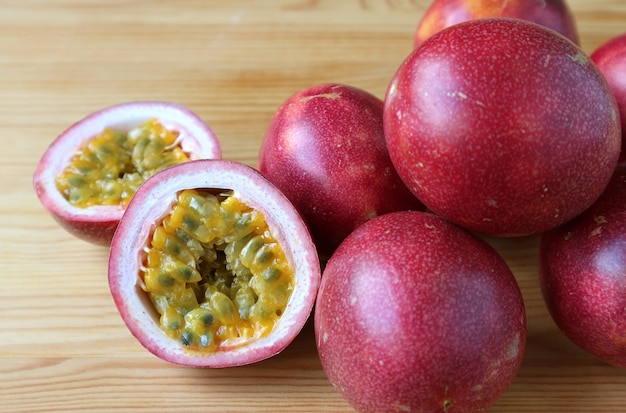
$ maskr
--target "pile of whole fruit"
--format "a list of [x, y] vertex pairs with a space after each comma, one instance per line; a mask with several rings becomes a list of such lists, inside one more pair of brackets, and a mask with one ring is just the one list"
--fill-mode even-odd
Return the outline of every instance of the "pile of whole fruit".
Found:
[[515, 237], [541, 233], [539, 278], [546, 303], [558, 326], [578, 345], [607, 362], [626, 369], [626, 163], [621, 164], [622, 122], [626, 117], [626, 37], [612, 39], [590, 56], [580, 49], [573, 17], [563, 1], [513, 1], [496, 8], [493, 1], [435, 0], [418, 26], [414, 49], [391, 78], [384, 101], [358, 88], [340, 84], [318, 84], [290, 96], [272, 117], [260, 150], [257, 169], [220, 158], [220, 144], [211, 129], [186, 108], [166, 102], [134, 102], [102, 110], [73, 125], [48, 148], [35, 174], [34, 186], [43, 204], [64, 227], [80, 238], [110, 246], [109, 285], [119, 312], [133, 335], [153, 354], [177, 364], [221, 368], [257, 362], [281, 351], [293, 340], [313, 312], [317, 347], [323, 368], [334, 386], [359, 412], [484, 412], [502, 395], [518, 372], [526, 348], [526, 315], [518, 283], [503, 258], [479, 236]]

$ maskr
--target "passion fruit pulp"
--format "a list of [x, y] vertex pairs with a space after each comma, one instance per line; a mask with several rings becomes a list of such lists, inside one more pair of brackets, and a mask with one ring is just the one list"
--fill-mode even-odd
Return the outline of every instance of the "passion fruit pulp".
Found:
[[109, 245], [116, 227], [129, 201], [139, 186], [149, 177], [158, 171], [176, 164], [194, 159], [212, 159], [221, 157], [220, 145], [213, 131], [196, 115], [182, 105], [166, 102], [132, 102], [116, 105], [96, 112], [74, 124], [53, 141], [42, 157], [34, 174], [33, 184], [40, 200], [59, 224], [75, 236], [96, 244]]
[[155, 355], [167, 361], [183, 365], [206, 367], [223, 367], [247, 364], [268, 358], [283, 350], [298, 334], [311, 313], [321, 275], [316, 249], [308, 230], [295, 208], [280, 191], [253, 169], [237, 162], [221, 160], [198, 160], [175, 165], [152, 176], [139, 189], [129, 204], [111, 244], [109, 263], [109, 283], [114, 300], [125, 323], [139, 342]]

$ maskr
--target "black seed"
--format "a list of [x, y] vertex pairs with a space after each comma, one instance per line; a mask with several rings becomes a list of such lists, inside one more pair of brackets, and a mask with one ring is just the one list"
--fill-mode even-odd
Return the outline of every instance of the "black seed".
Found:
[[188, 330], [186, 330], [182, 333], [181, 338], [181, 343], [186, 346], [190, 346], [193, 345], [195, 337], [193, 332]]
[[165, 247], [167, 251], [171, 254], [175, 256], [178, 256], [181, 252], [181, 247], [179, 243], [172, 240], [168, 237], [166, 241]]
[[250, 239], [250, 240], [245, 246], [241, 253], [243, 255], [256, 254], [259, 250], [264, 244], [264, 242], [261, 236], [257, 236]]
[[263, 246], [257, 253], [255, 257], [255, 262], [260, 265], [263, 265], [268, 263], [274, 258], [274, 254], [272, 250], [269, 248], [265, 246]]
[[171, 321], [168, 325], [167, 328], [171, 330], [178, 330], [181, 326], [181, 324], [179, 320], [173, 320], [175, 321]]
[[85, 185], [86, 183], [85, 179], [82, 177], [77, 175], [73, 175], [69, 177], [68, 178], [67, 180], [71, 186], [75, 187], [79, 187]]
[[105, 157], [110, 156], [113, 152], [110, 147], [109, 147], [105, 145], [103, 146], [99, 146], [96, 150], [96, 155], [100, 157]]
[[188, 280], [192, 278], [194, 274], [192, 269], [190, 266], [184, 265], [177, 265], [176, 269], [176, 273], [177, 273], [179, 277], [176, 277], [182, 280]]
[[[184, 231], [179, 228], [175, 228], [175, 234], [178, 239], [181, 243], [186, 244], [191, 240], [191, 237]], [[191, 217], [189, 217], [189, 216], [185, 216], [184, 220]], [[184, 221], [183, 224], [184, 226]]]
[[170, 287], [174, 285], [175, 283], [175, 279], [168, 274], [160, 274], [158, 278], [158, 281], [160, 285], [166, 287]]
[[240, 318], [244, 319], [248, 319], [251, 307], [254, 305], [258, 298], [254, 292], [253, 289], [247, 286], [245, 286], [238, 290], [234, 298], [234, 301], [237, 307]]
[[200, 225], [200, 222], [194, 218], [188, 215], [186, 215], [183, 219], [182, 226], [186, 229], [192, 232], [196, 230]]
[[255, 229], [251, 224], [252, 222], [252, 214], [249, 212], [244, 212], [234, 225], [234, 239], [239, 239], [248, 235]]
[[202, 334], [199, 338], [199, 344], [204, 347], [206, 347], [212, 344], [213, 340], [213, 338], [212, 334], [208, 333], [206, 334]]
[[263, 271], [262, 276], [264, 280], [271, 283], [279, 279], [282, 273], [280, 269], [276, 267], [270, 267]]
[[238, 229], [244, 229], [249, 226], [252, 220], [251, 218], [251, 214], [249, 213], [243, 213], [240, 218], [239, 218], [235, 224], [235, 228]]
[[206, 313], [202, 315], [200, 319], [205, 326], [211, 326], [214, 322], [214, 316], [212, 313], [208, 312], [206, 312]]

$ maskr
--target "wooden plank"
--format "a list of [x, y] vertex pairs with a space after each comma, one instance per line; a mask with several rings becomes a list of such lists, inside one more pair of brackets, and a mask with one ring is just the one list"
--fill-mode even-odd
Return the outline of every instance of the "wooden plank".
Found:
[[[326, 379], [317, 356], [311, 323], [285, 352], [269, 360], [246, 367], [216, 370], [191, 369], [167, 364], [145, 351], [129, 333], [115, 309], [107, 284], [107, 249], [80, 242], [58, 227], [37, 200], [31, 184], [34, 167], [50, 142], [73, 122], [102, 107], [130, 100], [165, 100], [183, 103], [207, 121], [220, 137], [224, 157], [255, 166], [260, 144], [273, 111], [290, 95], [303, 87], [322, 82], [348, 83], [383, 97], [389, 79], [411, 48], [414, 29], [429, 2], [425, 0], [353, 1], [316, 0], [226, 1], [0, 0], [0, 135], [4, 144], [0, 156], [0, 216], [4, 217], [0, 238], [0, 412], [122, 411], [297, 412], [352, 412]], [[537, 236], [513, 240], [487, 239], [505, 257], [521, 285], [528, 313], [528, 346], [522, 369], [510, 388], [490, 411], [498, 413], [626, 412], [626, 372], [596, 360], [569, 342], [556, 328], [545, 309], [537, 281]], [[585, 51], [590, 52], [626, 27], [626, 4], [617, 0], [571, 0]]]

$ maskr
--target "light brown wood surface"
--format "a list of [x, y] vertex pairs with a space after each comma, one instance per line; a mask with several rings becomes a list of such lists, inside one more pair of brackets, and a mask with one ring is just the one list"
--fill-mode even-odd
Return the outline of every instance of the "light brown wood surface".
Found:
[[[251, 366], [217, 370], [183, 368], [163, 362], [143, 349], [123, 325], [111, 298], [107, 282], [107, 249], [78, 241], [59, 227], [37, 200], [31, 182], [36, 163], [52, 140], [70, 124], [107, 105], [135, 100], [167, 100], [185, 104], [212, 126], [221, 141], [224, 158], [237, 160], [253, 166], [270, 117], [283, 100], [299, 89], [321, 82], [340, 82], [360, 87], [382, 97], [391, 75], [411, 49], [415, 26], [429, 3], [425, 0], [279, 0], [275, 1], [131, 0], [0, 0], [0, 218], [0, 412], [114, 411], [179, 412], [352, 412], [351, 408], [334, 390], [321, 368], [315, 348], [311, 323], [283, 354]], [[490, 411], [496, 413], [626, 412], [626, 371], [606, 365], [576, 347], [557, 330], [543, 304], [537, 281], [537, 237], [508, 240], [488, 240], [503, 254], [521, 285], [528, 313], [528, 343], [523, 365], [514, 383]], [[626, 4], [620, 0], [570, 0], [585, 51], [590, 53], [601, 43], [626, 30]]]

